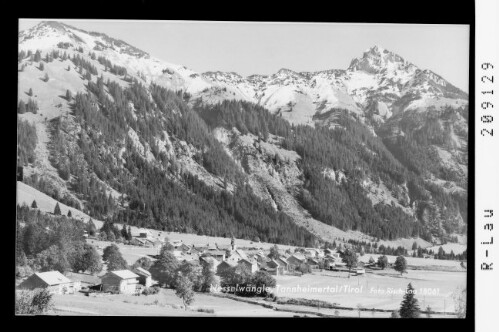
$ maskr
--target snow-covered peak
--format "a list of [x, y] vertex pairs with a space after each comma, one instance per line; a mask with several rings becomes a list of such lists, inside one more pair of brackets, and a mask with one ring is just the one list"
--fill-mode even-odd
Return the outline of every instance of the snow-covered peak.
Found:
[[382, 46], [376, 45], [375, 45], [371, 47], [367, 49], [366, 49], [365, 53], [369, 53], [369, 52], [373, 53], [382, 54], [385, 50]]
[[137, 57], [149, 57], [148, 53], [130, 45], [121, 40], [112, 38], [105, 34], [96, 32], [89, 32], [60, 22], [52, 21], [43, 21], [33, 27], [19, 33], [19, 50], [45, 50], [55, 48], [62, 43], [74, 47], [82, 47], [86, 50], [92, 50], [101, 51], [109, 49], [119, 53], [126, 54]]
[[406, 61], [400, 56], [380, 46], [376, 45], [366, 50], [361, 58], [356, 58], [352, 60], [348, 69], [352, 71], [364, 71], [368, 73], [375, 74], [384, 71], [404, 70], [414, 66]]
[[[229, 99], [243, 100], [258, 103], [273, 112], [279, 113], [294, 123], [313, 123], [316, 115], [327, 114], [332, 108], [343, 108], [359, 114], [367, 113], [382, 114], [386, 118], [411, 106], [422, 109], [429, 105], [436, 104], [432, 101], [438, 98], [439, 105], [456, 104], [455, 99], [459, 99], [463, 102], [467, 102], [467, 95], [430, 70], [421, 70], [398, 55], [378, 45], [368, 48], [360, 57], [353, 60], [347, 69], [331, 69], [313, 72], [298, 72], [284, 67], [270, 75], [253, 75], [244, 77], [234, 72], [211, 71], [200, 73], [181, 65], [173, 64], [151, 56], [147, 53], [122, 41], [97, 32], [88, 32], [63, 23], [46, 21], [19, 33], [19, 50], [44, 51], [61, 48], [88, 58], [91, 53], [104, 57], [116, 65], [125, 67], [128, 74], [140, 79], [147, 84], [153, 82], [170, 89], [188, 91], [192, 96], [191, 101], [201, 99], [205, 103], [216, 103]], [[417, 105], [411, 101], [417, 99]]]

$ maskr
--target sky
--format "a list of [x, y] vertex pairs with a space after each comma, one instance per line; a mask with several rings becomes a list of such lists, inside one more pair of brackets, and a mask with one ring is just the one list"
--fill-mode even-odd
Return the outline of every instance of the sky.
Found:
[[[102, 32], [114, 38], [122, 40], [164, 61], [187, 66], [196, 72], [217, 71], [236, 72], [244, 76], [255, 74], [270, 75], [285, 67], [298, 72], [348, 68], [352, 59], [359, 57], [370, 47], [377, 45], [395, 53], [422, 69], [430, 69], [464, 91], [468, 93], [469, 55], [469, 25], [440, 25], [321, 23], [271, 23], [179, 21], [129, 21], [107, 20], [57, 20], [87, 31]], [[30, 29], [42, 20], [19, 20], [19, 30]]]

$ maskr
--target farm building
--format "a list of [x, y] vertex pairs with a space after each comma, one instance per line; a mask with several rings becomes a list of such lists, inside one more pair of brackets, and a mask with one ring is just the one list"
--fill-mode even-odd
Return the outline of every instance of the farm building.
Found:
[[242, 259], [238, 261], [239, 266], [240, 265], [243, 265], [247, 267], [252, 274], [258, 270], [258, 266], [256, 261], [247, 259]]
[[148, 244], [149, 243], [154, 247], [159, 247], [163, 246], [164, 243], [159, 239], [147, 239]]
[[180, 261], [184, 262], [184, 261], [192, 263], [199, 263], [199, 255], [195, 254], [182, 253], [184, 254], [180, 258], [179, 257]]
[[181, 245], [176, 248], [176, 249], [181, 251], [185, 253], [188, 252], [190, 252], [191, 248], [192, 247], [190, 247], [184, 243], [181, 244]]
[[193, 244], [190, 248], [189, 252], [192, 254], [198, 254], [198, 255], [203, 253], [203, 248], [199, 247], [195, 247]]
[[219, 261], [224, 261], [226, 259], [226, 255], [225, 251], [217, 250], [211, 250], [213, 251], [209, 251], [208, 254], [213, 257]]
[[150, 287], [152, 284], [152, 280], [151, 273], [148, 271], [140, 267], [137, 267], [133, 272], [138, 275], [138, 283], [145, 286], [146, 287]]
[[266, 263], [266, 267], [264, 264], [261, 269], [262, 270], [266, 271], [270, 274], [273, 275], [282, 275], [284, 274], [284, 270], [283, 266], [279, 264], [276, 260], [271, 260]]
[[232, 250], [232, 246], [230, 244], [228, 245], [218, 245], [217, 243], [217, 249], [220, 250], [226, 251], [230, 251]]
[[279, 267], [279, 265], [276, 261], [272, 259], [273, 260], [271, 260], [267, 262], [266, 261], [266, 266], [273, 269]]
[[218, 275], [222, 274], [226, 269], [236, 266], [237, 266], [237, 263], [233, 261], [224, 261], [219, 264], [218, 265], [216, 269]]
[[140, 228], [138, 237], [143, 238], [150, 238], [151, 236], [151, 235], [150, 231], [149, 231], [145, 229], [141, 229]]
[[201, 264], [201, 265], [208, 264], [212, 264], [214, 271], [217, 271], [217, 268], [220, 263], [219, 261], [214, 258], [210, 256], [201, 256], [200, 255], [199, 260]]
[[133, 294], [137, 291], [139, 283], [139, 276], [136, 274], [128, 270], [118, 270], [109, 272], [102, 277], [102, 289], [104, 292], [108, 292], [128, 294]]
[[48, 289], [50, 293], [57, 294], [73, 294], [79, 290], [79, 283], [76, 284], [76, 290], [75, 287], [75, 283], [66, 277], [58, 271], [50, 271], [46, 272], [35, 273], [22, 282], [19, 286], [20, 289], [27, 289], [32, 290], [37, 288], [41, 288]]
[[145, 238], [134, 237], [131, 241], [130, 241], [132, 245], [141, 246], [147, 246], [149, 245]]
[[287, 271], [288, 269], [288, 265], [289, 265], [287, 261], [284, 259], [280, 257], [276, 259], [275, 258], [276, 263], [280, 265], [279, 266], [283, 268], [283, 271]]
[[[65, 276], [75, 283], [75, 291], [76, 291], [82, 288], [86, 288], [101, 284], [101, 281], [99, 277], [93, 275], [81, 273], [68, 272]], [[79, 288], [78, 286], [78, 282], [80, 286]]]
[[174, 248], [175, 249], [179, 249], [184, 243], [183, 244], [182, 240], [178, 240], [174, 241], [170, 242], [170, 243]]
[[305, 263], [306, 259], [302, 255], [296, 254], [294, 254], [287, 258], [288, 268], [290, 270], [294, 270], [302, 264]]
[[248, 259], [248, 257], [245, 252], [239, 249], [234, 251], [233, 252], [232, 250], [230, 255], [227, 259], [233, 260], [233, 261], [237, 262], [242, 259]]
[[318, 269], [319, 268], [319, 264], [318, 260], [313, 258], [309, 257], [306, 262], [310, 267], [310, 268], [314, 269]]
[[214, 251], [218, 250], [217, 245], [215, 244], [207, 244], [205, 248], [203, 249], [206, 250], [210, 251]]
[[304, 255], [308, 257], [318, 257], [319, 255], [319, 250], [318, 250], [314, 248], [307, 248], [309, 249], [305, 249]]

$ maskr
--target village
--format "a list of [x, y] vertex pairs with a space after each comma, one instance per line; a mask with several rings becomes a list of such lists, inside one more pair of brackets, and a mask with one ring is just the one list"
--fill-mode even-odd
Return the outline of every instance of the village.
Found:
[[[101, 272], [95, 274], [68, 272], [64, 275], [57, 271], [38, 272], [19, 282], [18, 289], [47, 289], [55, 296], [56, 314], [89, 314], [94, 311], [81, 308], [82, 303], [89, 300], [102, 301], [121, 299], [125, 303], [131, 303], [136, 296], [142, 298], [154, 288], [158, 292], [158, 281], [154, 280], [150, 271], [133, 263], [146, 259], [154, 263], [163, 247], [168, 246], [178, 263], [189, 263], [193, 270], [201, 271], [207, 265], [219, 279], [231, 268], [242, 267], [251, 274], [263, 271], [277, 280], [271, 295], [264, 298], [251, 299], [221, 292], [220, 288], [213, 287], [205, 294], [196, 294], [199, 303], [206, 301], [211, 304], [209, 311], [216, 307], [211, 301], [223, 301], [223, 308], [244, 305], [259, 306], [262, 311], [256, 311], [255, 315], [260, 316], [270, 315], [278, 309], [288, 314], [304, 312], [313, 317], [317, 315], [346, 316], [361, 316], [361, 312], [368, 317], [389, 317], [391, 312], [399, 306], [402, 295], [390, 290], [396, 289], [403, 290], [410, 281], [423, 293], [421, 300], [426, 307], [431, 307], [434, 317], [453, 317], [453, 305], [450, 296], [456, 286], [465, 283], [465, 271], [458, 261], [451, 261], [408, 257], [406, 276], [394, 270], [395, 256], [354, 253], [355, 258], [349, 265], [338, 248], [297, 248], [257, 243], [239, 247], [235, 238], [225, 238], [223, 243], [211, 242], [201, 245], [199, 239], [195, 243], [174, 239], [176, 234], [145, 229], [135, 228], [132, 239], [126, 243], [115, 244], [128, 264], [128, 269], [108, 270], [105, 263]], [[100, 254], [113, 243], [85, 234], [86, 242], [95, 247]], [[163, 299], [170, 298], [172, 304], [176, 301], [172, 290], [162, 288], [159, 294], [152, 295], [157, 303]], [[232, 315], [231, 311], [216, 310], [217, 314]], [[145, 315], [151, 306], [143, 306]], [[74, 305], [75, 295], [81, 303]], [[194, 314], [184, 311], [176, 314]], [[181, 303], [171, 305], [182, 307]], [[120, 315], [122, 311], [111, 313]], [[235, 304], [226, 304], [229, 300]], [[327, 287], [327, 291], [319, 290]]]

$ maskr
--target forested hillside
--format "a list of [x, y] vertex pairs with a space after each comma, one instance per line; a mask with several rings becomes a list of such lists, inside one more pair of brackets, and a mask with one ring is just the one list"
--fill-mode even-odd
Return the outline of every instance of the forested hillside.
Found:
[[[236, 74], [214, 73], [200, 75], [182, 66], [165, 63], [125, 43], [99, 33], [90, 33], [63, 24], [46, 22], [20, 35], [18, 125], [18, 157], [25, 170], [25, 182], [65, 204], [101, 220], [156, 229], [257, 240], [302, 246], [313, 246], [322, 241], [360, 239], [370, 241], [417, 237], [436, 243], [448, 241], [467, 231], [467, 171], [468, 109], [462, 92], [431, 72], [422, 71], [386, 50], [372, 48], [346, 70], [304, 73], [282, 70], [268, 78], [257, 76], [244, 79]], [[319, 108], [311, 110], [307, 94], [319, 87], [332, 94], [312, 103]], [[278, 100], [271, 108], [265, 107], [278, 95], [269, 93], [273, 88], [293, 91], [291, 100]], [[354, 93], [352, 82], [371, 82]], [[245, 97], [254, 86], [265, 87], [250, 98]], [[405, 81], [394, 81], [401, 76]]]
[[[282, 147], [289, 150], [294, 150], [301, 156], [300, 167], [303, 172], [304, 183], [298, 198], [303, 207], [309, 211], [314, 218], [344, 230], [357, 230], [381, 239], [393, 239], [401, 237], [420, 236], [430, 240], [434, 225], [425, 221], [422, 215], [429, 205], [435, 203], [451, 215], [459, 213], [459, 200], [441, 190], [436, 186], [424, 181], [417, 173], [403, 166], [384, 145], [381, 139], [349, 116], [346, 110], [333, 110], [339, 114], [337, 122], [341, 125], [332, 129], [325, 127], [294, 126], [276, 115], [271, 114], [260, 106], [245, 102], [225, 101], [220, 104], [207, 107], [202, 105], [196, 109], [211, 127], [223, 126], [228, 129], [235, 127], [242, 133], [250, 132], [265, 141], [269, 133], [282, 137]], [[366, 177], [376, 182], [381, 182], [395, 191], [398, 186], [408, 186], [409, 200], [400, 199], [400, 204], [414, 209], [416, 213], [410, 216], [399, 207], [386, 204], [372, 204], [361, 185]], [[345, 176], [342, 180], [324, 175], [329, 168], [337, 175], [341, 171]], [[457, 225], [444, 224], [449, 232], [460, 231]]]

